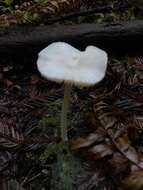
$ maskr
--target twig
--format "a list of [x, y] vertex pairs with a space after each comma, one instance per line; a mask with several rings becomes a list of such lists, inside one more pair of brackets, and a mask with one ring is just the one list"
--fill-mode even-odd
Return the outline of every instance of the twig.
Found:
[[40, 176], [41, 176], [41, 172], [36, 175], [32, 177], [22, 184], [25, 185], [31, 183], [31, 182]]
[[86, 16], [94, 13], [107, 12], [112, 10], [112, 7], [110, 6], [102, 6], [104, 7], [100, 7], [87, 10], [80, 11], [72, 13], [58, 17], [53, 18], [46, 20], [45, 21], [46, 24], [52, 24], [52, 23], [61, 21], [70, 19], [76, 17], [82, 16]]

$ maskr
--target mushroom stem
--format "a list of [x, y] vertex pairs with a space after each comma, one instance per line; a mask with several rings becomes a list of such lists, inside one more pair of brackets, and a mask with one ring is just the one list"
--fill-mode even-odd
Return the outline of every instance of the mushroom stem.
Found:
[[64, 88], [64, 98], [62, 106], [61, 119], [61, 126], [60, 131], [61, 129], [60, 134], [61, 132], [61, 137], [63, 141], [64, 142], [68, 141], [67, 130], [67, 117], [69, 105], [71, 90], [72, 88], [70, 84], [65, 83]]

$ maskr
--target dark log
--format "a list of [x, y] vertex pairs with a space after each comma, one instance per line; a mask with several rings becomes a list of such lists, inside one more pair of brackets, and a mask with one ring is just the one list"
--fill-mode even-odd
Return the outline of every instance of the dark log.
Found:
[[143, 21], [139, 21], [135, 20], [137, 21], [122, 22], [111, 24], [85, 24], [66, 26], [68, 25], [60, 25], [38, 26], [18, 26], [6, 28], [0, 28], [0, 54], [15, 54], [19, 55], [21, 54], [32, 53], [36, 54], [43, 48], [49, 44], [56, 41], [63, 41], [67, 42], [76, 47], [82, 50], [88, 45], [95, 45], [105, 50], [109, 53], [114, 54], [126, 54], [134, 52], [135, 53], [139, 52], [143, 52]]

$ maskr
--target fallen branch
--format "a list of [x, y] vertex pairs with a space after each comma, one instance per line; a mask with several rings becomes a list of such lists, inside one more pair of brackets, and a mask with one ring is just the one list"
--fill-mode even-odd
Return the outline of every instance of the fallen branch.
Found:
[[44, 23], [49, 24], [57, 22], [66, 20], [77, 17], [82, 16], [87, 16], [91, 14], [104, 12], [108, 12], [112, 10], [113, 8], [110, 6], [102, 6], [104, 7], [100, 7], [87, 10], [80, 11], [65, 15], [63, 15], [59, 17], [53, 18], [49, 18], [51, 19], [45, 20], [45, 16], [45, 14], [43, 18], [45, 21], [44, 22]]
[[36, 54], [43, 48], [49, 44], [56, 41], [65, 41], [78, 48], [83, 49], [88, 45], [95, 45], [105, 50], [109, 53], [123, 54], [130, 53], [142, 52], [143, 48], [142, 49], [143, 43], [143, 21], [139, 21], [135, 20], [137, 21], [122, 22], [110, 24], [91, 24], [69, 25], [71, 26], [63, 25], [37, 26], [18, 26], [6, 28], [0, 28], [0, 55], [9, 54], [15, 54], [17, 55], [25, 53]]

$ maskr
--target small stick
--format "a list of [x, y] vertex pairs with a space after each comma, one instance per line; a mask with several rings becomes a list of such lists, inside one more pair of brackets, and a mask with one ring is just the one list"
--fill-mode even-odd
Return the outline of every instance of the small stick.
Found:
[[100, 7], [87, 10], [80, 11], [72, 13], [65, 15], [59, 17], [51, 18], [44, 22], [49, 24], [51, 23], [52, 25], [52, 23], [61, 21], [70, 19], [76, 17], [83, 16], [87, 16], [94, 13], [107, 12], [111, 11], [113, 8], [110, 6], [102, 6], [104, 7]]

